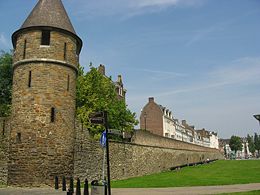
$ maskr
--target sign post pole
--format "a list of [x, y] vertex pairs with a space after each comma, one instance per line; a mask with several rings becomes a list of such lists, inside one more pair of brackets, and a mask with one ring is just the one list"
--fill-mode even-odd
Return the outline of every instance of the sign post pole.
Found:
[[105, 112], [96, 112], [90, 115], [90, 122], [93, 124], [97, 124], [104, 125], [105, 127], [105, 135], [103, 132], [100, 143], [103, 147], [105, 144], [106, 150], [107, 168], [107, 179], [108, 195], [111, 195], [110, 177], [110, 170], [109, 153], [109, 149], [108, 132], [108, 115], [107, 111], [103, 111]]
[[106, 147], [107, 163], [107, 172], [108, 184], [107, 182], [108, 188], [108, 195], [111, 195], [111, 191], [110, 180], [110, 169], [109, 154], [109, 148], [108, 133], [108, 120], [107, 111], [104, 112], [104, 117], [105, 121], [103, 122], [105, 122], [106, 136], [107, 140], [106, 138]]

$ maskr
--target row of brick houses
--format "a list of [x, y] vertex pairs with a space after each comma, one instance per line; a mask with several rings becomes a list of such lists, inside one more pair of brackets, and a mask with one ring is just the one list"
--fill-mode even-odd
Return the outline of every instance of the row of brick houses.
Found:
[[148, 131], [155, 134], [166, 137], [181, 141], [212, 148], [219, 148], [218, 137], [217, 133], [205, 130], [204, 128], [200, 130], [196, 130], [194, 126], [190, 125], [184, 120], [180, 121], [174, 117], [173, 112], [165, 107], [156, 103], [153, 97], [150, 97], [148, 102], [143, 108], [141, 112], [140, 119], [140, 128]]

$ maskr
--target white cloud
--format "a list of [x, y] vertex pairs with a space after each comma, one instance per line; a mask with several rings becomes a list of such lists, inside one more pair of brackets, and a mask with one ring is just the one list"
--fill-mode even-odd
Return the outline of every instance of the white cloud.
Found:
[[144, 69], [141, 69], [137, 71], [141, 71], [145, 73], [148, 73], [149, 77], [151, 77], [153, 79], [158, 80], [162, 80], [173, 79], [179, 77], [186, 77], [187, 75], [188, 74], [182, 73], [169, 71], [155, 70]]
[[186, 42], [185, 46], [190, 46], [193, 44], [209, 37], [212, 37], [212, 35], [217, 34], [219, 35], [220, 33], [225, 31], [234, 23], [238, 22], [243, 18], [247, 17], [251, 15], [259, 12], [259, 10], [252, 10], [248, 12], [247, 12], [233, 18], [230, 18], [224, 21], [204, 28], [198, 29], [193, 31], [192, 34], [191, 38]]
[[255, 58], [251, 57], [244, 57], [246, 58], [241, 58], [224, 65], [219, 68], [212, 71], [203, 73], [195, 77], [189, 77], [189, 81], [190, 81], [186, 87], [182, 86], [172, 89], [166, 89], [168, 90], [157, 94], [156, 96], [159, 97], [171, 96], [175, 94], [191, 93], [199, 91], [204, 91], [217, 88], [225, 88], [226, 86], [239, 85], [248, 85], [258, 83], [260, 83], [260, 57]]
[[187, 7], [191, 7], [203, 5], [206, 0], [87, 0], [89, 1], [84, 0], [80, 0], [76, 2], [67, 0], [69, 4], [74, 4], [68, 7], [76, 7], [76, 10], [73, 12], [77, 15], [79, 15], [84, 18], [88, 17], [110, 15], [120, 15], [124, 18], [128, 18], [137, 15], [153, 12], [158, 12], [165, 8], [176, 6]]
[[0, 49], [8, 49], [6, 48], [10, 49], [11, 48], [10, 43], [4, 35], [3, 33], [0, 33]]
[[203, 1], [201, 0], [135, 0], [137, 1], [133, 1], [136, 3], [137, 7], [142, 7], [140, 8], [147, 7], [151, 7], [153, 6], [158, 7], [164, 6], [162, 7], [177, 6], [194, 6], [201, 5]]
[[259, 76], [260, 74], [260, 57], [256, 58], [249, 57], [245, 57], [232, 61], [231, 63], [221, 67], [218, 69], [208, 74], [212, 77], [212, 79], [218, 82], [223, 82], [226, 84], [228, 84], [251, 83], [260, 80]]

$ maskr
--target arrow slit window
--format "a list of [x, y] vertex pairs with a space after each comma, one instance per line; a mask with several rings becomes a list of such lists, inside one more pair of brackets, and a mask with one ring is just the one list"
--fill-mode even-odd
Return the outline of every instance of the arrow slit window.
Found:
[[5, 120], [3, 120], [3, 133], [2, 133], [4, 137], [5, 133]]
[[68, 75], [67, 80], [67, 91], [69, 91], [70, 85], [70, 75]]
[[23, 59], [27, 58], [26, 57], [26, 50], [27, 40], [25, 38], [24, 42], [24, 46], [23, 55]]
[[51, 109], [51, 122], [53, 123], [55, 120], [55, 108], [53, 106]]
[[29, 71], [28, 85], [29, 89], [31, 87], [32, 73], [32, 71]]
[[68, 60], [67, 59], [67, 43], [64, 43], [64, 61]]

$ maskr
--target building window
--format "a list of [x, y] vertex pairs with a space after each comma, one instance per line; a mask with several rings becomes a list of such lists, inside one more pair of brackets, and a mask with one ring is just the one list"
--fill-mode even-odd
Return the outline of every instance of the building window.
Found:
[[31, 83], [32, 75], [32, 71], [29, 71], [28, 85], [29, 89], [31, 87]]
[[23, 59], [27, 58], [26, 57], [26, 50], [27, 40], [25, 38], [24, 42], [24, 46], [23, 55]]
[[41, 41], [41, 45], [45, 45], [49, 46], [50, 44], [50, 31], [48, 30], [43, 30], [42, 33]]
[[64, 61], [68, 60], [67, 59], [67, 43], [64, 43]]
[[119, 89], [119, 95], [122, 96], [123, 96], [123, 88], [121, 87], [119, 87], [118, 91]]
[[67, 80], [67, 91], [69, 91], [70, 85], [70, 75], [68, 75]]
[[51, 109], [51, 122], [54, 122], [55, 120], [55, 108], [53, 106]]

